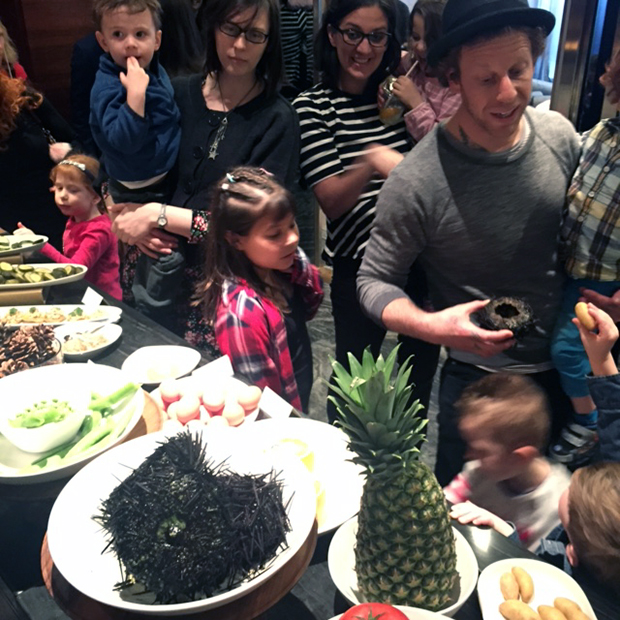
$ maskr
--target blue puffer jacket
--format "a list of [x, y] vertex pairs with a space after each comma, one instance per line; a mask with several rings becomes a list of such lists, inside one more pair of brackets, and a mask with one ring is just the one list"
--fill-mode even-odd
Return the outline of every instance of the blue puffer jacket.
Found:
[[180, 143], [180, 114], [175, 102], [173, 90], [167, 74], [155, 57], [147, 70], [150, 80], [146, 91], [145, 116], [140, 118], [127, 104], [126, 90], [121, 83], [119, 75], [124, 69], [115, 64], [109, 54], [103, 54], [101, 58], [91, 96], [90, 124], [94, 140], [102, 151], [105, 168], [111, 177], [119, 181], [139, 181], [148, 179], [170, 171], [176, 161]]

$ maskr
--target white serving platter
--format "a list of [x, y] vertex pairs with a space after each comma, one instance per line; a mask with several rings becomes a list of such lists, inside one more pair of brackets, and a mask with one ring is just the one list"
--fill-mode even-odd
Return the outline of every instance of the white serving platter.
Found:
[[166, 345], [141, 347], [126, 358], [121, 368], [136, 380], [135, 381], [144, 384], [156, 385], [167, 379], [176, 379], [190, 373], [200, 362], [201, 354], [196, 350], [186, 346]]
[[[355, 549], [357, 530], [357, 516], [342, 525], [336, 532], [331, 542], [328, 552], [328, 569], [333, 582], [345, 598], [353, 604], [366, 602], [358, 589], [357, 576], [355, 570]], [[453, 616], [467, 600], [476, 586], [478, 575], [478, 564], [473, 550], [462, 534], [452, 527], [455, 540], [455, 544], [457, 559], [457, 569], [460, 579], [458, 591], [452, 604], [438, 612], [442, 616]]]
[[8, 240], [10, 244], [19, 243], [25, 241], [33, 241], [34, 243], [23, 247], [13, 248], [9, 247], [7, 250], [4, 245], [0, 246], [0, 257], [31, 252], [35, 251], [39, 249], [48, 242], [48, 237], [41, 235], [2, 235], [0, 239]]
[[[144, 407], [144, 394], [142, 390], [138, 390], [132, 399], [119, 410], [116, 415], [127, 413], [132, 417], [121, 435], [113, 442], [79, 456], [67, 463], [47, 467], [37, 472], [25, 473], [20, 471], [42, 456], [24, 452], [13, 445], [4, 436], [0, 435], [0, 484], [23, 485], [49, 482], [70, 477], [87, 463], [107, 450], [122, 442], [129, 434], [140, 420]], [[74, 384], [87, 385], [92, 392], [105, 395], [112, 393], [130, 381], [126, 374], [116, 368], [92, 363], [86, 364], [61, 364], [26, 370], [0, 379], [0, 398], [6, 397], [15, 391], [25, 391], [34, 382], [44, 382], [59, 385]]]
[[4, 283], [0, 284], [0, 291], [5, 290], [17, 290], [37, 288], [44, 288], [78, 281], [84, 278], [88, 270], [86, 266], [69, 263], [37, 263], [32, 265], [34, 268], [46, 268], [51, 270], [61, 267], [70, 266], [78, 270], [76, 273], [51, 280], [47, 280], [39, 282], [29, 282], [10, 284]]
[[[120, 320], [123, 311], [119, 307], [105, 305], [97, 306], [90, 306], [71, 304], [61, 304], [59, 305], [25, 305], [0, 308], [0, 321], [6, 320], [8, 328], [30, 325], [43, 325], [56, 326], [68, 324], [81, 324], [91, 321], [100, 321], [116, 322]], [[12, 311], [25, 315], [21, 321], [13, 323], [11, 317]], [[82, 310], [82, 315], [71, 318], [70, 314], [75, 312], [78, 308]], [[44, 320], [35, 320], [31, 317], [38, 317], [44, 315]]]
[[283, 419], [270, 419], [260, 420], [246, 430], [250, 435], [250, 441], [261, 445], [264, 451], [270, 451], [282, 439], [298, 439], [306, 443], [314, 454], [314, 475], [324, 489], [324, 504], [318, 524], [319, 535], [333, 531], [358, 512], [365, 480], [362, 467], [355, 464], [351, 461], [354, 455], [348, 448], [348, 437], [343, 431], [332, 425], [312, 419], [291, 417]]
[[[55, 333], [62, 346], [63, 354], [64, 359], [68, 361], [85, 361], [97, 356], [115, 343], [120, 337], [122, 333], [122, 327], [114, 323], [103, 323], [79, 322], [60, 326], [55, 329]], [[76, 337], [82, 334], [86, 334], [94, 330], [96, 330], [93, 335], [98, 335], [105, 338], [105, 342], [97, 346], [79, 352], [66, 350], [65, 345], [66, 337]]]
[[478, 594], [483, 620], [505, 620], [499, 611], [499, 606], [504, 600], [500, 590], [500, 578], [502, 574], [511, 571], [512, 567], [521, 567], [529, 573], [534, 583], [534, 597], [528, 604], [535, 611], [539, 605], [553, 606], [554, 598], [561, 597], [570, 599], [577, 603], [590, 620], [596, 620], [596, 616], [589, 601], [581, 588], [571, 576], [558, 568], [541, 560], [516, 558], [497, 561], [485, 568], [480, 575], [478, 583]]
[[292, 529], [287, 536], [287, 548], [279, 552], [267, 568], [230, 591], [196, 601], [173, 604], [157, 604], [151, 601], [145, 603], [145, 596], [119, 592], [114, 586], [122, 579], [118, 561], [112, 552], [105, 552], [106, 538], [101, 526], [91, 518], [99, 512], [102, 501], [108, 497], [112, 490], [149, 456], [166, 437], [162, 432], [147, 435], [121, 445], [96, 459], [70, 480], [61, 492], [52, 509], [47, 530], [49, 549], [56, 568], [77, 590], [102, 603], [130, 612], [163, 617], [176, 616], [210, 610], [226, 604], [245, 595], [265, 582], [290, 561], [307, 539], [314, 522], [316, 502], [313, 483], [307, 471], [301, 463], [290, 461], [270, 462], [258, 453], [236, 447], [234, 433], [218, 434], [218, 441], [208, 441], [208, 430], [201, 434], [208, 455], [217, 461], [227, 457], [230, 469], [239, 473], [266, 473], [273, 467], [282, 472], [284, 504], [290, 500], [288, 513]]

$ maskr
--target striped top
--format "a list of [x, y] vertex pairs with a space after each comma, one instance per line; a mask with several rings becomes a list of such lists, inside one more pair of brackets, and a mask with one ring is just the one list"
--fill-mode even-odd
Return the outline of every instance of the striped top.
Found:
[[620, 118], [603, 120], [586, 135], [579, 164], [568, 192], [568, 208], [562, 228], [563, 255], [567, 274], [574, 278], [585, 278], [600, 281], [620, 281]]
[[[365, 147], [372, 143], [378, 143], [405, 154], [412, 148], [412, 142], [407, 132], [404, 121], [390, 127], [385, 126], [379, 121], [376, 91], [357, 96], [330, 89], [320, 84], [299, 95], [293, 104], [299, 115], [302, 142], [300, 156], [301, 171], [308, 185], [312, 187], [330, 177], [343, 173], [352, 167], [355, 159], [363, 153]], [[377, 196], [384, 182], [383, 178], [377, 177], [371, 180], [362, 192], [353, 208], [337, 219], [327, 221], [327, 238], [323, 256], [326, 262], [331, 263], [334, 257], [361, 258], [369, 238], [375, 214]]]
[[314, 35], [313, 24], [313, 13], [312, 8], [295, 8], [282, 6], [281, 11], [281, 36], [283, 57], [287, 81], [300, 92], [314, 83], [313, 74], [314, 70], [313, 61], [313, 39]]

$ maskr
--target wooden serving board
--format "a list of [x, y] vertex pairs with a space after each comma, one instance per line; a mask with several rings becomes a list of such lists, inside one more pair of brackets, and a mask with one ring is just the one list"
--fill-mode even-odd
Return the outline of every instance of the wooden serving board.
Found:
[[[178, 616], [184, 620], [252, 620], [277, 603], [283, 596], [289, 592], [301, 577], [311, 561], [317, 541], [317, 523], [316, 520], [306, 540], [298, 552], [267, 581], [246, 595], [227, 604], [210, 610]], [[59, 607], [73, 620], [151, 620], [164, 617], [131, 612], [100, 603], [88, 597], [77, 590], [66, 580], [54, 565], [49, 552], [46, 534], [41, 551], [41, 569], [46, 588]]]
[[[55, 499], [70, 478], [65, 478], [49, 482], [44, 482], [39, 484], [17, 485], [0, 484], [0, 499], [15, 501], [36, 501], [48, 499]], [[121, 443], [151, 433], [161, 430], [163, 423], [163, 413], [148, 392], [144, 392], [144, 409], [141, 418], [131, 432]]]

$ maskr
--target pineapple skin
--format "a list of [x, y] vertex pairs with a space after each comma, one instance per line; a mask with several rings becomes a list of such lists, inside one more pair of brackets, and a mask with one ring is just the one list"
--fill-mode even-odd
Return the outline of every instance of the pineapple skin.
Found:
[[398, 605], [406, 605], [437, 611], [449, 605], [451, 592], [458, 579], [453, 533], [443, 492], [431, 470], [423, 462], [412, 462], [397, 476], [369, 476], [365, 484], [358, 521], [357, 543], [355, 551], [358, 586], [366, 600]]

